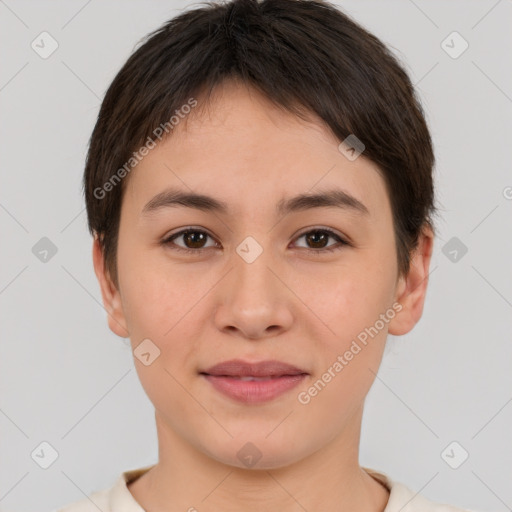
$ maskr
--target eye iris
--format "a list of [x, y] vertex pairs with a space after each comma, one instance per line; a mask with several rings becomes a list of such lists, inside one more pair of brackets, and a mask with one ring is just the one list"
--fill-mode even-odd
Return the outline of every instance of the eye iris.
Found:
[[[314, 248], [321, 248], [325, 247], [328, 236], [330, 236], [325, 233], [320, 231], [314, 231], [306, 235], [306, 238], [308, 242], [312, 242], [314, 246]], [[320, 243], [320, 247], [317, 247], [316, 244], [318, 244], [318, 238], [323, 239]], [[322, 244], [322, 241], [326, 243], [324, 243]]]
[[[201, 232], [193, 231], [188, 231], [183, 234], [184, 239], [187, 246], [188, 247], [192, 244], [192, 248], [201, 248], [202, 246], [202, 241], [203, 243], [206, 239], [206, 234]], [[193, 244], [198, 244], [196, 243], [200, 244], [197, 246]]]

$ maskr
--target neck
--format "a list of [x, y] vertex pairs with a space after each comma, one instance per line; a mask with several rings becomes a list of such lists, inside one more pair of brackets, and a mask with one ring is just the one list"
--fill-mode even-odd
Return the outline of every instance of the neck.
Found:
[[389, 499], [389, 491], [359, 466], [358, 459], [360, 427], [362, 414], [362, 409], [352, 423], [337, 437], [312, 454], [284, 467], [268, 469], [245, 469], [222, 463], [194, 447], [170, 428], [157, 412], [155, 416], [159, 443], [159, 462], [147, 472], [127, 486], [135, 499], [145, 510], [166, 512], [199, 510], [207, 512], [258, 512], [262, 510], [289, 512], [300, 510], [321, 510], [325, 512], [337, 512], [345, 510], [353, 512], [383, 512]]

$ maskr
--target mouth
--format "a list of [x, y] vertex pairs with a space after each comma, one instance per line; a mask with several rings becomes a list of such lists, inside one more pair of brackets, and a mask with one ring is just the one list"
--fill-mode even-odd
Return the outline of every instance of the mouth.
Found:
[[302, 369], [280, 361], [265, 361], [254, 363], [247, 362], [240, 360], [230, 360], [216, 365], [204, 371], [198, 373], [211, 383], [214, 389], [234, 400], [248, 404], [265, 402], [271, 400], [295, 387], [310, 374]]
[[247, 376], [242, 376], [220, 375], [216, 375], [214, 376], [236, 379], [243, 381], [265, 381], [272, 380], [283, 377], [286, 375], [272, 376], [263, 377]]
[[238, 359], [226, 361], [217, 364], [199, 373], [203, 374], [217, 376], [235, 377], [242, 378], [247, 377], [251, 379], [268, 379], [285, 376], [291, 376], [303, 374], [308, 374], [305, 370], [281, 361], [271, 360], [256, 362], [248, 362]]

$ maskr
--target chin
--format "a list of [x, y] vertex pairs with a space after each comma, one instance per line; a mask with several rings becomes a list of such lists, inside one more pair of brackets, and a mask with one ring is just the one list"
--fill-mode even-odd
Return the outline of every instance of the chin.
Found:
[[223, 446], [219, 439], [212, 443], [215, 448], [205, 450], [207, 455], [221, 463], [241, 469], [256, 470], [267, 470], [280, 468], [288, 466], [302, 459], [308, 453], [303, 453], [305, 447], [288, 435], [285, 443], [282, 437], [277, 435], [272, 439], [275, 433], [267, 437], [267, 430], [252, 433], [252, 429], [244, 431], [243, 435], [236, 436]]

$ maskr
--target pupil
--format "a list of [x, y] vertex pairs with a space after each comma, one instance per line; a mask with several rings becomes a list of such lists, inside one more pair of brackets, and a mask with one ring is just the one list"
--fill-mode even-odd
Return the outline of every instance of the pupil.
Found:
[[[312, 241], [313, 245], [318, 243], [317, 237], [321, 238], [325, 242], [326, 236], [326, 234], [322, 232], [316, 231], [309, 235], [307, 237], [308, 242]], [[325, 247], [325, 243], [323, 244], [320, 242], [320, 247]]]
[[[201, 246], [201, 241], [205, 242], [204, 241], [204, 237], [205, 235], [204, 233], [196, 232], [187, 232], [185, 236], [188, 245], [189, 241], [193, 246], [193, 248], [200, 248]], [[193, 244], [198, 244], [196, 243], [200, 244], [197, 246]], [[194, 239], [197, 237], [199, 240]]]

